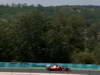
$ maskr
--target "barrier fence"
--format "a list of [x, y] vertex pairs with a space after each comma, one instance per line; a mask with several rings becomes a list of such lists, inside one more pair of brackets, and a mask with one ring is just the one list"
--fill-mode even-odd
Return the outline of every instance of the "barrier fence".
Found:
[[88, 69], [100, 69], [100, 65], [92, 64], [72, 64], [58, 63], [33, 63], [21, 62], [23, 63], [19, 62], [0, 62], [0, 67], [3, 68], [13, 68], [11, 67], [18, 68], [26, 68], [39, 67], [45, 67], [47, 65], [58, 65], [71, 68], [75, 68]]

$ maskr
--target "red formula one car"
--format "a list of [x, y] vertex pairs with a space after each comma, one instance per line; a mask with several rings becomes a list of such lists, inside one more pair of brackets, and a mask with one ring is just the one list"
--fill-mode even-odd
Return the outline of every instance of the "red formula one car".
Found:
[[70, 68], [66, 68], [61, 66], [55, 65], [51, 66], [46, 67], [46, 70], [51, 71], [70, 71]]

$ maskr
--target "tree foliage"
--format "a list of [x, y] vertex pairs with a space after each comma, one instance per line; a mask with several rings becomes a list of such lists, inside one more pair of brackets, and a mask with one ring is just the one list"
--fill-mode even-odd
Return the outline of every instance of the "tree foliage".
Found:
[[[86, 9], [86, 7], [78, 6], [66, 6], [48, 7], [44, 7], [40, 5], [38, 5], [38, 7], [23, 5], [17, 4], [19, 5], [5, 6], [0, 6], [2, 12], [0, 12], [0, 14], [4, 14], [2, 15], [0, 15], [0, 61], [14, 61], [12, 60], [23, 62], [59, 62], [74, 63], [93, 64], [98, 64], [100, 63], [100, 59], [96, 59], [100, 57], [99, 52], [100, 54], [99, 48], [100, 50], [100, 27], [99, 22], [97, 22], [99, 17], [93, 17], [93, 19], [91, 21], [92, 15], [98, 15], [92, 12], [100, 8], [98, 7], [89, 7], [88, 5]], [[8, 12], [6, 15], [5, 12]], [[100, 11], [95, 11], [98, 12]], [[86, 13], [91, 13], [89, 14]]]

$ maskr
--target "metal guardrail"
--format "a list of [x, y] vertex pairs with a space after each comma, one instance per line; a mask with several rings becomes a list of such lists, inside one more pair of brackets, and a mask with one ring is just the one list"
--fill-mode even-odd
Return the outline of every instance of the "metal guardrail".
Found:
[[17, 68], [25, 68], [38, 67], [45, 67], [47, 65], [60, 65], [66, 67], [74, 68], [78, 68], [81, 69], [79, 68], [84, 69], [99, 69], [100, 71], [100, 65], [92, 64], [71, 64], [57, 63], [34, 63], [20, 62], [0, 62], [0, 67], [2, 67], [7, 68], [5, 67], [10, 68], [12, 67]]

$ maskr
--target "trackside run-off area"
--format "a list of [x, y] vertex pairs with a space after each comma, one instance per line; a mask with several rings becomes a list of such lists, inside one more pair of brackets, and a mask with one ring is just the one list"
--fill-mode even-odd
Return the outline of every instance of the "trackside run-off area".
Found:
[[85, 74], [62, 74], [50, 73], [30, 73], [18, 72], [0, 72], [0, 75], [87, 75]]

